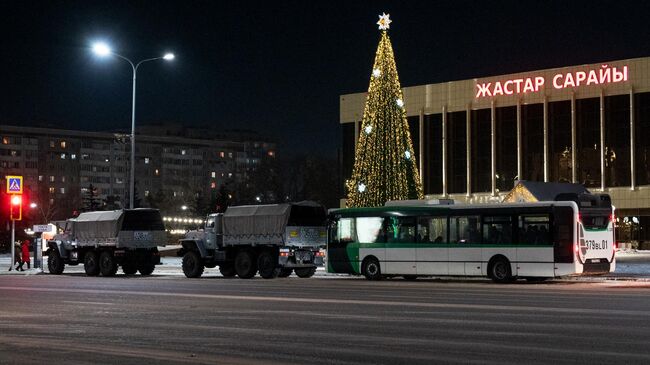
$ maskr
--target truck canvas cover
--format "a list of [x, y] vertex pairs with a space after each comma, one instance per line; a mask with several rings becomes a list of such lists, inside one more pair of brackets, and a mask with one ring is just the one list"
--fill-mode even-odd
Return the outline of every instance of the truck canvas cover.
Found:
[[122, 224], [123, 214], [123, 210], [117, 210], [113, 211], [105, 211], [81, 213], [78, 217], [70, 220], [74, 224], [75, 236], [79, 239], [83, 239], [112, 238], [117, 237]]
[[285, 231], [290, 219], [292, 207], [312, 207], [318, 209], [323, 207], [314, 202], [304, 201], [306, 202], [266, 205], [232, 206], [227, 209], [223, 216], [223, 225], [224, 243], [233, 244], [248, 242], [249, 243], [284, 243]]

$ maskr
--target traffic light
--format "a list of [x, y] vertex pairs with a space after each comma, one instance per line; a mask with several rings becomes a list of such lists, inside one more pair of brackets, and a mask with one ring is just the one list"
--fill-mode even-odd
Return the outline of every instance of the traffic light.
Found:
[[11, 195], [10, 202], [10, 220], [19, 221], [22, 219], [22, 195], [18, 194], [16, 195]]

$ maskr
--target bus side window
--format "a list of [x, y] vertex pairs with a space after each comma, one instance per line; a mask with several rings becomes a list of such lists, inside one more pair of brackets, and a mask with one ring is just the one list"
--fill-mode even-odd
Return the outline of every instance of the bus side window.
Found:
[[416, 226], [414, 217], [389, 217], [386, 221], [387, 242], [391, 242], [406, 243], [415, 242], [415, 234]]
[[418, 220], [417, 230], [418, 234], [418, 242], [429, 243], [440, 243], [447, 242], [447, 217], [419, 217]]
[[457, 217], [450, 217], [450, 243], [481, 243], [480, 224], [479, 216], [459, 216]]
[[355, 231], [355, 222], [354, 218], [341, 218], [336, 226], [337, 230], [336, 241], [343, 243], [353, 242], [356, 236]]
[[513, 234], [512, 229], [512, 220], [511, 216], [483, 216], [483, 243], [492, 244], [512, 244], [513, 242], [512, 238]]
[[550, 237], [550, 221], [548, 215], [544, 214], [545, 215], [521, 215], [519, 218], [519, 240], [522, 244], [533, 245], [550, 245], [551, 242]]

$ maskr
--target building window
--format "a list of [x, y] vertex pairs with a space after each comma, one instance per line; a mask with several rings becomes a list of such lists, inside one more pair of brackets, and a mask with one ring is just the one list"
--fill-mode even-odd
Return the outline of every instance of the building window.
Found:
[[150, 191], [149, 190], [145, 190], [145, 197], [151, 196], [150, 195]]
[[[576, 99], [576, 128], [577, 136], [576, 140], [578, 176], [578, 181], [588, 187], [601, 187], [601, 168], [600, 121], [600, 98]], [[561, 163], [561, 168], [567, 170], [567, 176], [571, 176], [570, 154], [568, 152], [567, 163]], [[565, 160], [563, 154], [559, 161]], [[570, 152], [570, 147], [565, 150]], [[569, 177], [567, 180], [572, 181]]]
[[150, 160], [148, 157], [145, 157], [144, 159], [144, 163], [147, 164], [149, 164]]
[[66, 177], [65, 176], [61, 176], [61, 182], [65, 182], [66, 181]]
[[115, 179], [115, 183], [118, 184], [123, 184], [123, 179], [118, 177], [118, 178]]
[[50, 139], [49, 146], [50, 144], [50, 148], [54, 148], [56, 144], [55, 145], [55, 141], [51, 140]]
[[509, 191], [514, 187], [514, 183], [517, 173], [517, 147], [516, 106], [511, 107], [496, 108], [495, 122], [496, 126], [495, 146], [496, 148], [496, 173], [495, 178], [497, 191]]
[[64, 148], [65, 150], [66, 146], [66, 141], [61, 141], [60, 144], [61, 148]]
[[233, 153], [231, 152], [229, 152], [228, 155], [229, 158], [233, 158]]
[[55, 175], [54, 177], [53, 175], [49, 177], [49, 181], [52, 182], [56, 181], [55, 180]]
[[5, 146], [6, 145], [10, 143], [9, 138], [10, 137], [2, 137], [2, 142]]
[[212, 188], [210, 189], [215, 189], [216, 187], [216, 182], [211, 182], [210, 187]]
[[48, 189], [50, 194], [54, 194], [55, 192], [55, 188], [53, 187], [49, 187], [49, 189]]
[[470, 124], [471, 134], [471, 186], [472, 192], [491, 192], [491, 109], [473, 110], [471, 115], [472, 119]]
[[160, 172], [159, 174], [159, 169], [155, 169], [154, 174], [156, 175], [154, 176], [159, 176]]
[[267, 152], [268, 156], [272, 157], [276, 156], [275, 155], [274, 151], [269, 151]]
[[[640, 93], [634, 95], [635, 121], [635, 181], [637, 185], [650, 185], [650, 138], [647, 137], [650, 136], [650, 93]], [[650, 217], [644, 217], [647, 218], [646, 222], [650, 222]]]
[[522, 148], [521, 152], [522, 156], [522, 176], [518, 176], [520, 180], [544, 181], [543, 170], [544, 133], [543, 126], [543, 104], [521, 105], [521, 128]]
[[617, 96], [605, 97], [605, 168], [606, 186], [630, 186], [630, 112], [629, 103], [630, 99], [629, 95], [619, 95]]
[[424, 171], [419, 172], [423, 175], [424, 189], [425, 194], [442, 194], [442, 114], [436, 114], [434, 115], [424, 115], [423, 136], [424, 149], [423, 160]]
[[43, 175], [39, 175], [38, 177], [38, 181], [41, 182], [43, 181]]
[[224, 151], [220, 151], [219, 153], [219, 157], [223, 158], [225, 157], [225, 153]]
[[571, 101], [548, 102], [548, 149], [549, 159], [548, 164], [550, 182], [572, 182], [571, 151]]
[[448, 113], [447, 127], [448, 155], [448, 193], [461, 193], [466, 192], [467, 166], [467, 157], [466, 153], [467, 149], [466, 126], [466, 111], [460, 112]]
[[71, 154], [70, 157], [73, 161], [74, 160], [76, 159], [76, 154]]
[[217, 172], [213, 171], [211, 173], [211, 178], [216, 178], [216, 173]]
[[66, 153], [61, 153], [60, 157], [62, 160], [66, 159]]
[[228, 173], [228, 178], [232, 178], [233, 174], [232, 173]]
[[61, 189], [60, 187], [60, 192], [61, 194], [65, 194], [65, 189], [63, 186]]

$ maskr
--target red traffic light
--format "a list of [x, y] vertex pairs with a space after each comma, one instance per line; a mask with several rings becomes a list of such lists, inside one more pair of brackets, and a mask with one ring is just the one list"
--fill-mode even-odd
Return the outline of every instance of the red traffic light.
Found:
[[22, 195], [12, 195], [10, 199], [10, 219], [14, 221], [20, 221], [22, 218]]

